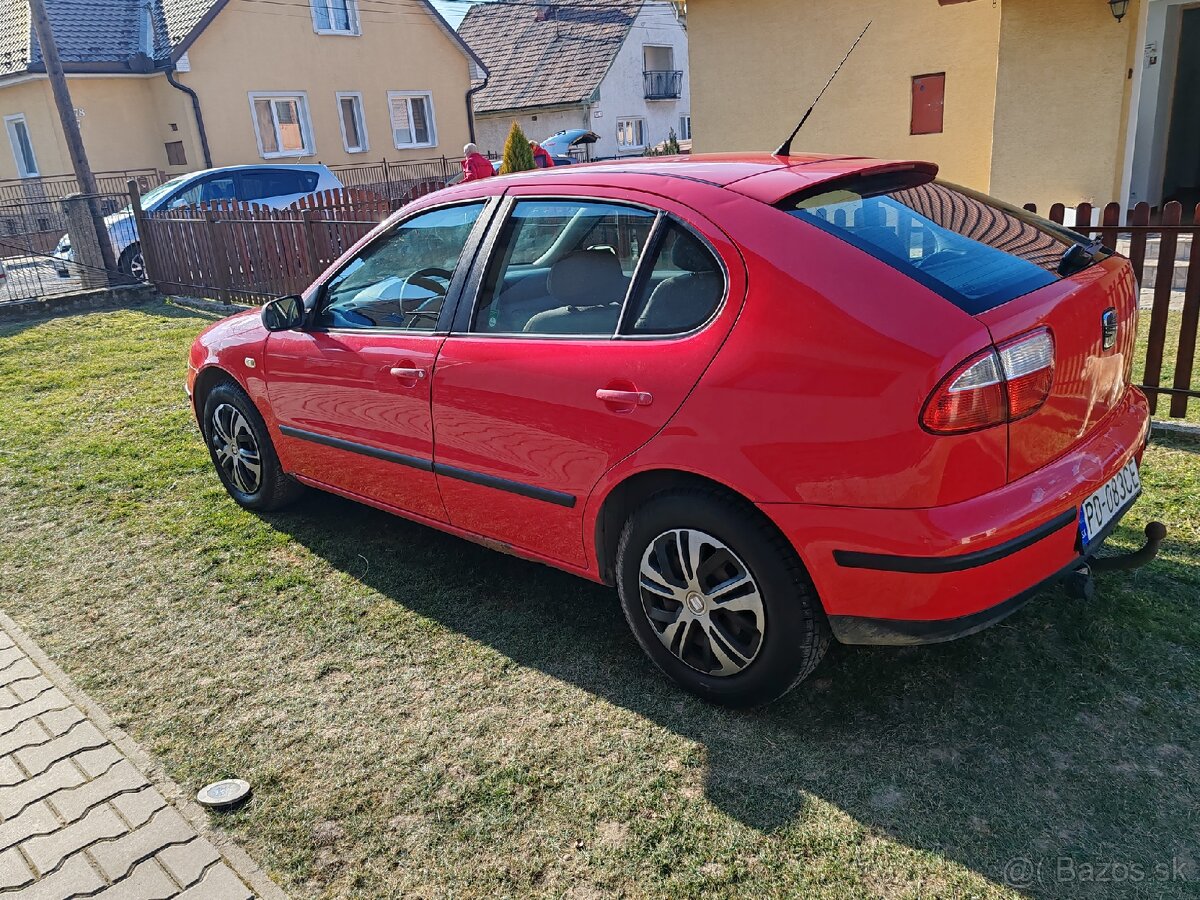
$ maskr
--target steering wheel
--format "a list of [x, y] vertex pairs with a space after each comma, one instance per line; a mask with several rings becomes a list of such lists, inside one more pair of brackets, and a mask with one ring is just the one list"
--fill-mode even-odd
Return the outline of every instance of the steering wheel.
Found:
[[[432, 319], [435, 325], [442, 309], [440, 302], [434, 310], [415, 309], [411, 310], [403, 309], [409, 286], [417, 287], [434, 295], [433, 297], [420, 301], [420, 305], [424, 306], [436, 300], [445, 300], [454, 273], [438, 267], [426, 267], [410, 274], [400, 284], [400, 303], [403, 315], [407, 318], [411, 318], [408, 327], [413, 327], [420, 319]], [[444, 284], [434, 279], [440, 279]]]

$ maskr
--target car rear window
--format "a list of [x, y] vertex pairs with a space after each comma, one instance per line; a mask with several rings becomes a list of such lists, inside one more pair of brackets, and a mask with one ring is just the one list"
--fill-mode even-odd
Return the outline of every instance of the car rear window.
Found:
[[[1064, 254], [1076, 245], [1087, 245], [1089, 239], [1031, 213], [964, 188], [931, 179], [928, 174], [916, 172], [856, 176], [794, 196], [778, 204], [783, 210], [850, 243], [938, 293], [971, 315], [980, 313], [1060, 280]], [[1094, 262], [1109, 252], [1096, 246], [1087, 248]]]

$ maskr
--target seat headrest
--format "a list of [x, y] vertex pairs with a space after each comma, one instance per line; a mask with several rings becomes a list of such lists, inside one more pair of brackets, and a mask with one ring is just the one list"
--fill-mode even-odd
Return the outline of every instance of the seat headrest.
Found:
[[717, 271], [711, 252], [696, 238], [683, 232], [677, 234], [672, 250], [671, 260], [675, 267], [685, 272], [694, 273], [712, 273]]
[[548, 280], [548, 289], [553, 296], [569, 306], [584, 307], [599, 306], [622, 300], [628, 288], [628, 283], [617, 257], [610, 249], [592, 249], [574, 252], [557, 261], [551, 269]]

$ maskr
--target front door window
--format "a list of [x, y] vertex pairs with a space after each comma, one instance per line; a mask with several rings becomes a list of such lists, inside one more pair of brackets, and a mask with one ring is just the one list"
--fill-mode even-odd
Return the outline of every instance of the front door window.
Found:
[[326, 286], [317, 318], [318, 328], [397, 329], [409, 331], [434, 331], [463, 249], [484, 205], [477, 203], [432, 211], [405, 222], [351, 260]]

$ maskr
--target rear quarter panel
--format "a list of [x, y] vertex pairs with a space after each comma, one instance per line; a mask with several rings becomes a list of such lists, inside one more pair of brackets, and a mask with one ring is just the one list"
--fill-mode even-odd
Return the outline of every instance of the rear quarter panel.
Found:
[[960, 436], [932, 436], [919, 427], [920, 410], [931, 391], [953, 366], [991, 343], [987, 330], [973, 318], [886, 265], [834, 237], [763, 204], [726, 192], [720, 209], [707, 211], [737, 241], [748, 268], [749, 294], [734, 329], [687, 401], [660, 435], [608, 476], [606, 488], [635, 472], [655, 468], [682, 469], [702, 474], [732, 487], [756, 503], [798, 503], [881, 508], [922, 508], [960, 502], [1005, 484], [1007, 444], [1004, 428]]

